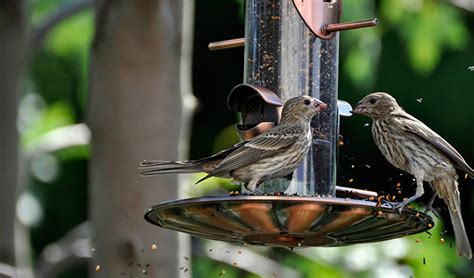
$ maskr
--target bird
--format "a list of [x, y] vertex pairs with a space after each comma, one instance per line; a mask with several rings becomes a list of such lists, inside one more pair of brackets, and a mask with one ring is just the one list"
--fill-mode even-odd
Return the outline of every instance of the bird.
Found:
[[318, 99], [305, 95], [292, 98], [285, 102], [282, 109], [281, 119], [278, 125], [274, 127], [267, 132], [259, 135], [247, 141], [243, 141], [228, 149], [223, 150], [211, 156], [195, 160], [179, 161], [146, 160], [141, 162], [139, 167], [141, 176], [152, 176], [166, 174], [204, 172], [208, 173], [205, 177], [196, 182], [196, 184], [206, 179], [214, 176], [218, 177], [231, 178], [237, 181], [245, 183], [245, 188], [251, 193], [258, 193], [258, 185], [267, 180], [286, 177], [294, 172], [306, 155], [310, 147], [312, 140], [311, 119], [319, 112], [325, 109], [328, 105]]
[[434, 193], [427, 207], [430, 209], [436, 196], [444, 200], [448, 208], [453, 227], [458, 255], [471, 259], [472, 252], [461, 215], [460, 194], [457, 181], [458, 177], [456, 169], [462, 170], [474, 179], [474, 170], [468, 165], [464, 159], [448, 142], [422, 122], [406, 112], [400, 107], [395, 98], [385, 92], [376, 92], [365, 96], [356, 106], [353, 110], [353, 114], [365, 115], [372, 119], [372, 134], [376, 145], [388, 162], [395, 167], [413, 175], [416, 181], [416, 194], [393, 207], [401, 208], [424, 194], [423, 182], [425, 181], [429, 183]]

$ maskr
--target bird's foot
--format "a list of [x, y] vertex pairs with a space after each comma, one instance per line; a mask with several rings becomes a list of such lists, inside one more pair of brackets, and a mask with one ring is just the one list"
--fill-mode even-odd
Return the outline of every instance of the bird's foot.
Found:
[[390, 204], [391, 209], [396, 210], [397, 213], [400, 214], [401, 214], [403, 209], [408, 203], [402, 202], [388, 202], [389, 206]]
[[430, 212], [434, 213], [432, 214], [439, 219], [441, 218], [440, 213], [437, 209], [431, 206], [427, 207], [426, 207], [424, 211], [425, 214], [429, 214]]

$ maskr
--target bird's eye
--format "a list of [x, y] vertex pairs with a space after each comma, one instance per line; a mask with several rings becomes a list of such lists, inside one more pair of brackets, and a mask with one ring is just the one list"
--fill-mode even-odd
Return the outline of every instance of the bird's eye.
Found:
[[306, 99], [305, 99], [303, 103], [306, 105], [308, 105], [312, 102], [310, 100]]
[[369, 101], [371, 104], [375, 104], [377, 101], [377, 99], [373, 98], [374, 99], [370, 99]]

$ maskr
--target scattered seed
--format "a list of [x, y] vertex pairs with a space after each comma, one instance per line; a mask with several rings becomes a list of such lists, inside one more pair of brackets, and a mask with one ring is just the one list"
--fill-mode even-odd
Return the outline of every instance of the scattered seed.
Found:
[[417, 243], [420, 243], [420, 240], [419, 239], [415, 239], [416, 244]]
[[365, 127], [367, 127], [371, 125], [369, 123], [365, 123], [364, 126]]
[[156, 250], [157, 249], [157, 245], [156, 244], [152, 244], [150, 248], [152, 250]]
[[96, 265], [95, 270], [97, 272], [99, 272], [101, 269], [101, 265], [97, 264], [99, 265]]
[[464, 179], [467, 179], [468, 178], [468, 174], [466, 173], [464, 177]]
[[239, 264], [237, 262], [233, 262], [233, 266], [237, 266]]
[[445, 243], [445, 239], [441, 237], [440, 239], [440, 243], [444, 244]]
[[219, 273], [218, 277], [220, 277], [226, 274], [226, 272], [227, 271], [223, 270]]
[[147, 275], [147, 270], [143, 269], [142, 272], [142, 274]]
[[185, 268], [184, 271], [185, 274], [188, 270], [188, 268]]
[[351, 183], [354, 181], [353, 177], [352, 179], [351, 177], [348, 182]]
[[189, 261], [189, 258], [185, 256], [184, 255], [184, 259], [188, 261]]
[[396, 185], [397, 188], [401, 186], [401, 182], [398, 182]]
[[351, 165], [351, 168], [355, 168], [355, 165]]
[[422, 98], [418, 98], [417, 100], [420, 104], [421, 103], [423, 99]]
[[430, 228], [432, 228], [433, 225], [430, 223], [429, 222], [427, 226]]

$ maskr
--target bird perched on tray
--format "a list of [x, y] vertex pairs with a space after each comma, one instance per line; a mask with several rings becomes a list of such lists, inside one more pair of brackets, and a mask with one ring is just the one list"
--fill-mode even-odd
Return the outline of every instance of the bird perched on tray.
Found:
[[463, 158], [448, 142], [420, 121], [403, 110], [391, 95], [381, 92], [366, 95], [354, 108], [353, 113], [367, 116], [373, 120], [372, 132], [375, 143], [387, 160], [394, 166], [415, 176], [417, 186], [415, 195], [400, 203], [396, 207], [400, 208], [424, 194], [423, 181], [427, 181], [433, 189], [434, 194], [428, 205], [429, 210], [436, 196], [444, 200], [448, 207], [454, 231], [458, 255], [471, 259], [472, 253], [461, 215], [460, 195], [458, 187], [456, 168], [463, 171], [474, 178], [474, 170], [467, 164]]
[[180, 161], [146, 160], [140, 163], [141, 176], [151, 176], [164, 174], [181, 173], [206, 172], [207, 176], [197, 182], [198, 183], [212, 176], [230, 178], [246, 183], [246, 188], [254, 193], [260, 183], [271, 179], [285, 177], [294, 172], [306, 155], [312, 142], [311, 120], [316, 113], [325, 109], [327, 105], [319, 100], [309, 96], [299, 96], [288, 100], [283, 106], [281, 118], [279, 125], [273, 128], [268, 132], [255, 137], [248, 141], [241, 142], [212, 156], [196, 160]]

